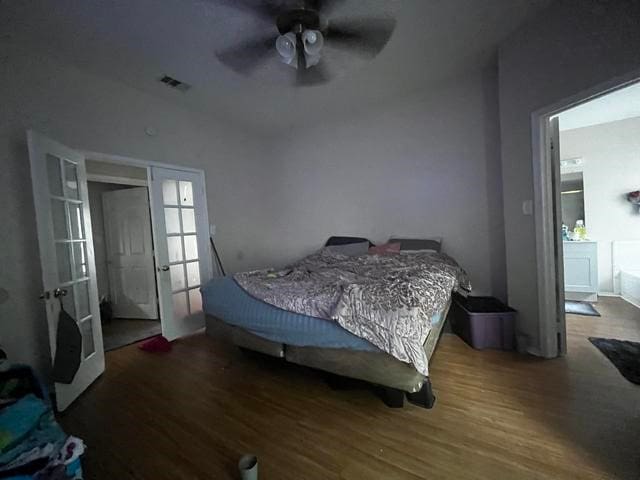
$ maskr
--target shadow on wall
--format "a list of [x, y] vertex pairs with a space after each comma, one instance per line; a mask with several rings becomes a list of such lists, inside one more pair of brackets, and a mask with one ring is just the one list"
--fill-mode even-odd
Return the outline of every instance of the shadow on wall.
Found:
[[494, 296], [507, 303], [506, 266], [506, 258], [503, 201], [502, 164], [500, 144], [499, 107], [499, 95], [497, 67], [498, 62], [497, 55], [493, 60], [491, 68], [484, 69], [482, 77], [484, 106], [485, 154], [488, 174], [487, 179], [488, 204], [487, 219], [489, 239], [490, 279], [491, 290]]
[[32, 194], [29, 161], [25, 130], [4, 130], [2, 142], [8, 149], [4, 154], [2, 191], [3, 219], [0, 231], [0, 243], [2, 247], [2, 275], [0, 279], [0, 288], [7, 290], [7, 299], [0, 306], [0, 340], [5, 348], [10, 361], [30, 363], [43, 377], [47, 379], [50, 366], [50, 353], [44, 304], [39, 298], [42, 291], [42, 276], [40, 267], [34, 207]]

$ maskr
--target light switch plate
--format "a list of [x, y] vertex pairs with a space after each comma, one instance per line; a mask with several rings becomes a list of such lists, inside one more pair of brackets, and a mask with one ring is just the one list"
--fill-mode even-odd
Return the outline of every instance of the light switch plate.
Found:
[[523, 215], [530, 216], [533, 214], [533, 204], [532, 200], [524, 200], [522, 204], [522, 209]]
[[212, 236], [215, 236], [216, 232], [216, 225], [214, 224], [210, 224], [209, 228], [211, 237]]

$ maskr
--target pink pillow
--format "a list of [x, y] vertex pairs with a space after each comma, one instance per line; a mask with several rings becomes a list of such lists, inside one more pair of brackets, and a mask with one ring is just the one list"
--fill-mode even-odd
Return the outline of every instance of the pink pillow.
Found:
[[369, 248], [368, 253], [374, 255], [383, 255], [396, 254], [400, 252], [400, 248], [401, 244], [399, 243], [394, 243], [391, 242], [379, 245]]

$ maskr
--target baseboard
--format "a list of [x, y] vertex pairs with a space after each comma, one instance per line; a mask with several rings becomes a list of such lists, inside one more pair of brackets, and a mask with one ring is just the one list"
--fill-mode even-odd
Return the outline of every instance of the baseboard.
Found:
[[598, 292], [598, 296], [609, 297], [621, 298], [621, 295], [614, 292]]
[[593, 303], [597, 303], [598, 299], [598, 294], [594, 293], [572, 292], [565, 292], [565, 300], [572, 301], [580, 301]]
[[623, 299], [623, 300], [632, 305], [635, 307], [640, 309], [640, 303], [627, 297], [621, 296], [619, 297]]

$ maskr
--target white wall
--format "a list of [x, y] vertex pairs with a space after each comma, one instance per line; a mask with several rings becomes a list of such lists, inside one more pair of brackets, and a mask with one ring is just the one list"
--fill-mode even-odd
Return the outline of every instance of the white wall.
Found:
[[502, 44], [499, 58], [500, 114], [501, 136], [508, 293], [510, 304], [519, 311], [517, 329], [528, 337], [528, 345], [534, 351], [540, 347], [539, 336], [535, 235], [534, 217], [522, 215], [522, 201], [533, 198], [531, 119], [532, 112], [614, 78], [640, 69], [640, 31], [637, 20], [640, 16], [640, 3], [632, 0], [621, 0], [606, 2], [598, 0], [558, 0], [535, 19], [520, 29]]
[[295, 259], [317, 247], [331, 234], [365, 236], [376, 242], [386, 241], [391, 235], [440, 236], [444, 237], [444, 250], [458, 260], [471, 276], [475, 293], [505, 297], [504, 244], [499, 150], [496, 69], [492, 68], [482, 72], [471, 72], [436, 89], [413, 95], [370, 111], [365, 115], [347, 119], [337, 119], [303, 132], [294, 132], [282, 140], [272, 172], [276, 184], [269, 201], [272, 209], [278, 213], [271, 226], [271, 234], [289, 242], [266, 241], [277, 249], [273, 254], [278, 258]]
[[584, 161], [583, 169], [585, 214], [585, 220], [589, 238], [598, 241], [598, 259], [599, 293], [614, 293], [612, 261], [612, 240], [640, 240], [640, 212], [626, 200], [625, 193], [640, 189], [640, 118], [635, 118], [561, 132], [560, 139], [561, 158], [583, 157]]
[[[0, 103], [0, 162], [2, 166], [0, 177], [0, 246], [0, 341], [12, 360], [34, 364], [41, 371], [47, 371], [49, 356], [44, 307], [38, 299], [42, 286], [25, 130], [33, 128], [72, 147], [205, 169], [208, 193], [208, 205], [211, 218], [218, 226], [218, 244], [228, 268], [234, 270], [267, 263], [265, 256], [261, 256], [259, 239], [266, 224], [259, 207], [270, 190], [263, 185], [266, 147], [259, 132], [241, 132], [224, 122], [215, 121], [209, 117], [188, 111], [123, 85], [90, 75], [33, 52], [14, 51], [2, 43], [0, 49], [0, 84], [2, 88]], [[155, 138], [144, 134], [146, 126], [152, 126], [159, 132]]]

